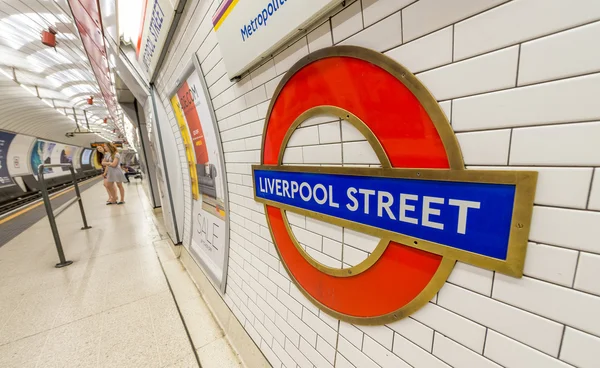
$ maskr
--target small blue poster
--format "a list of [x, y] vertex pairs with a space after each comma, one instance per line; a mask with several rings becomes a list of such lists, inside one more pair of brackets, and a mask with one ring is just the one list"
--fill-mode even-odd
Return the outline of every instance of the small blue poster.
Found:
[[0, 131], [0, 188], [8, 186], [14, 185], [14, 183], [9, 175], [7, 159], [8, 151], [10, 145], [15, 136], [14, 134]]

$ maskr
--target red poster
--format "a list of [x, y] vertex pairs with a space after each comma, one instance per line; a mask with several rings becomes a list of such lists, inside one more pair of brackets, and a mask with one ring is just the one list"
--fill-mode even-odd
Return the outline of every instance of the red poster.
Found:
[[191, 89], [186, 81], [178, 91], [177, 94], [179, 101], [190, 131], [196, 157], [196, 164], [205, 164], [209, 162], [209, 158], [204, 135], [194, 100], [195, 101], [198, 97], [196, 89]]

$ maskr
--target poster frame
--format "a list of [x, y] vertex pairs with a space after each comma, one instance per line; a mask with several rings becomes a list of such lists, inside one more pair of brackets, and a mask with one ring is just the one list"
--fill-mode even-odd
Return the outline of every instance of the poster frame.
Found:
[[[210, 276], [210, 273], [206, 271], [208, 267], [202, 260], [192, 257], [199, 265], [202, 270], [215, 288], [221, 292], [222, 296], [225, 295], [227, 283], [230, 243], [230, 212], [227, 174], [225, 164], [225, 159], [218, 121], [216, 117], [215, 111], [199, 58], [196, 53], [194, 53], [181, 72], [175, 83], [167, 95], [169, 99], [176, 94], [178, 90], [193, 72], [199, 73], [198, 74], [202, 90], [207, 98], [206, 101], [214, 127], [218, 149], [217, 149], [220, 161], [220, 169], [223, 177], [224, 189], [224, 204], [227, 217], [225, 224], [225, 243], [223, 267], [220, 284]], [[188, 180], [190, 180], [190, 197], [192, 200], [192, 216], [193, 214], [193, 203], [194, 199], [193, 190], [193, 184], [188, 174]], [[191, 232], [193, 235], [194, 227], [194, 223], [192, 219], [191, 224]], [[190, 243], [192, 235], [190, 235]]]

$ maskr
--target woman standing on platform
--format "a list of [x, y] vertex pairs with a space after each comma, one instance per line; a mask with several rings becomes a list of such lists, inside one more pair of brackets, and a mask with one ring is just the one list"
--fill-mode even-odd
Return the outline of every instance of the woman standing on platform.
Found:
[[[108, 151], [108, 160], [104, 161], [103, 164], [106, 168], [105, 172], [108, 185], [108, 189], [112, 199], [106, 205], [115, 204], [121, 205], [125, 203], [124, 197], [125, 193], [123, 185], [126, 179], [120, 167], [121, 161], [121, 157], [115, 145], [109, 142], [104, 145], [106, 150]], [[115, 187], [115, 183], [118, 188], [121, 200], [117, 202], [117, 193]]]
[[109, 158], [107, 151], [104, 146], [101, 145], [96, 148], [97, 152], [97, 161], [102, 165], [103, 169], [103, 184], [108, 194], [107, 204], [112, 204], [117, 199], [112, 197], [112, 192], [109, 187], [109, 184], [107, 178], [107, 168], [104, 164]]

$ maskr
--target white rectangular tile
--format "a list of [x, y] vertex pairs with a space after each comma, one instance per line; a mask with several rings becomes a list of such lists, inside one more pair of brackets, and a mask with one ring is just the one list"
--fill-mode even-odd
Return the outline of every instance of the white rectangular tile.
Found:
[[431, 69], [452, 62], [452, 27], [448, 27], [413, 41], [404, 44], [385, 53], [389, 57], [397, 61], [413, 73], [417, 73], [421, 71]]
[[562, 325], [552, 321], [518, 309], [498, 301], [447, 283], [439, 292], [437, 304], [474, 321], [551, 355], [557, 356], [559, 350], [563, 329]]
[[334, 44], [336, 44], [343, 40], [360, 31], [363, 27], [361, 7], [360, 1], [357, 1], [349, 5], [339, 13], [331, 18], [332, 29]]
[[303, 151], [302, 147], [296, 147], [294, 148], [288, 148], [284, 151], [284, 155], [282, 161], [283, 164], [303, 164], [304, 162], [303, 155]]
[[299, 350], [316, 366], [326, 368], [333, 368], [333, 365], [328, 362], [315, 348], [312, 344], [310, 344], [303, 339], [301, 339], [300, 344]]
[[530, 368], [534, 367], [555, 368], [570, 368], [572, 367], [556, 359], [498, 333], [489, 329], [486, 342], [486, 347], [484, 355], [488, 358], [507, 368]]
[[[386, 325], [408, 340], [424, 349], [429, 351], [431, 348], [433, 340], [433, 330], [421, 323], [409, 317], [406, 317], [402, 319]], [[397, 340], [398, 336], [394, 339]]]
[[500, 368], [502, 367], [481, 355], [474, 352], [449, 339], [441, 334], [436, 333], [433, 349], [433, 354], [441, 359], [455, 368]]
[[511, 132], [510, 128], [503, 130], [495, 130], [479, 132], [457, 133], [456, 137], [458, 140], [465, 164], [468, 165], [507, 165], [508, 161]]
[[390, 350], [392, 349], [392, 344], [394, 332], [386, 326], [381, 326], [373, 325], [375, 326], [370, 326], [364, 325], [366, 326], [356, 326], [368, 336], [380, 344], [387, 349]]
[[341, 131], [339, 122], [334, 122], [318, 125], [319, 137], [319, 143], [323, 144], [332, 143], [337, 143], [341, 142]]
[[362, 0], [362, 9], [365, 26], [366, 27], [394, 13], [408, 5], [415, 0]]
[[299, 60], [303, 57], [307, 55], [309, 51], [307, 41], [304, 37], [298, 41], [291, 45], [280, 53], [274, 57], [276, 75], [282, 74], [286, 72]]
[[[292, 358], [296, 362], [299, 367], [304, 368], [313, 368], [314, 366], [301, 351], [297, 349], [299, 348], [287, 339], [285, 346], [285, 350]], [[299, 346], [299, 342], [297, 345]]]
[[317, 336], [316, 332], [292, 313], [288, 313], [287, 321], [290, 326], [301, 335], [301, 340], [305, 340], [312, 346], [316, 346], [316, 336]]
[[566, 327], [565, 334], [560, 356], [560, 359], [577, 367], [584, 368], [594, 368], [598, 366], [600, 350], [600, 337], [587, 334], [569, 327]]
[[370, 337], [366, 336], [364, 342], [362, 351], [375, 362], [383, 368], [410, 368], [412, 367], [390, 351], [386, 349]]
[[600, 3], [594, 0], [582, 0], [575, 6], [562, 0], [522, 0], [518, 1], [512, 1], [460, 23], [455, 26], [455, 58], [460, 59], [535, 38], [592, 21], [600, 18]]
[[518, 56], [518, 46], [514, 46], [497, 51], [418, 74], [417, 76], [432, 93], [437, 100], [444, 100], [514, 87], [516, 83]]
[[537, 242], [596, 253], [600, 253], [600, 244], [596, 241], [600, 236], [600, 213], [596, 212], [535, 206], [534, 207], [530, 232], [530, 240]]
[[308, 127], [304, 128], [299, 128], [294, 131], [289, 140], [287, 146], [290, 147], [295, 147], [309, 145], [314, 145], [319, 144], [319, 132], [317, 127]]
[[574, 279], [578, 256], [578, 251], [535, 243], [529, 243], [527, 247], [527, 252], [525, 261], [524, 272], [525, 275], [566, 286], [571, 287]]
[[350, 45], [363, 47], [382, 52], [402, 44], [401, 12], [398, 12], [366, 28], [340, 43], [340, 45]]
[[363, 332], [353, 325], [349, 323], [341, 321], [340, 323], [339, 334], [350, 343], [359, 349], [362, 347], [364, 334]]
[[257, 87], [276, 77], [275, 65], [273, 59], [269, 59], [257, 69], [251, 72], [252, 86]]
[[341, 242], [342, 240], [342, 227], [311, 218], [306, 216], [306, 229], [313, 232], [328, 238]]
[[365, 141], [366, 139], [362, 133], [351, 124], [344, 120], [344, 121], [341, 122], [342, 132], [342, 141], [344, 142], [355, 141]]
[[380, 164], [379, 158], [377, 156], [371, 146], [366, 140], [361, 142], [357, 142], [343, 143], [343, 162], [346, 164]]
[[352, 230], [348, 228], [343, 228], [344, 238], [344, 243], [367, 252], [373, 252], [380, 240], [379, 238], [366, 234]]
[[594, 174], [590, 193], [589, 194], [589, 199], [588, 208], [594, 210], [600, 210], [600, 169], [596, 168], [594, 171]]
[[341, 144], [329, 144], [327, 145], [312, 146], [308, 147], [304, 146], [303, 149], [303, 153], [304, 163], [308, 163], [323, 164], [327, 163], [330, 164], [342, 164], [342, 152]]
[[590, 24], [522, 44], [521, 48], [519, 70], [519, 85], [534, 83], [600, 71], [600, 48], [594, 46], [600, 37], [600, 22]]
[[313, 52], [323, 48], [332, 46], [332, 35], [329, 20], [312, 31], [307, 35], [308, 46], [309, 52]]
[[600, 255], [582, 252], [580, 255], [574, 286], [577, 289], [591, 293], [600, 296]]
[[[549, 206], [566, 207], [586, 209], [587, 198], [593, 171], [593, 168], [553, 167], [516, 167], [512, 166], [507, 169], [514, 170], [538, 171], [538, 178], [534, 203]], [[473, 166], [468, 169], [495, 170], [506, 170], [508, 167], [491, 167]]]
[[449, 25], [507, 1], [508, 0], [490, 0], [486, 1], [472, 0], [456, 0], [452, 1], [438, 0], [419, 0], [402, 10], [404, 25], [403, 30], [405, 41], [411, 40]]
[[318, 234], [295, 226], [291, 226], [292, 232], [299, 242], [312, 248], [318, 250], [322, 250], [322, 236], [318, 235]]
[[334, 364], [335, 360], [336, 350], [322, 338], [319, 335], [317, 338], [317, 345], [316, 349], [329, 363]]
[[453, 100], [452, 123], [455, 131], [462, 131], [549, 124], [571, 122], [600, 119], [600, 105], [596, 103], [595, 96], [600, 95], [600, 74], [591, 75], [507, 90]]
[[463, 345], [477, 352], [482, 352], [485, 338], [485, 329], [484, 327], [456, 314], [434, 304], [429, 303], [411, 316], [416, 320], [449, 337]]
[[457, 262], [447, 281], [484, 295], [490, 296], [491, 294], [493, 275], [493, 271], [488, 270], [461, 262]]
[[323, 253], [337, 260], [341, 261], [342, 257], [342, 243], [340, 242], [334, 241], [328, 238], [324, 237], [323, 240]]
[[405, 361], [414, 367], [441, 368], [450, 368], [450, 366], [443, 362], [432, 354], [431, 353], [433, 338], [433, 330], [432, 333], [432, 340], [426, 348], [420, 348], [408, 339], [398, 334], [395, 335], [394, 341], [393, 352]]
[[329, 326], [323, 321], [311, 312], [307, 310], [303, 310], [302, 320], [309, 326], [323, 339], [329, 344], [335, 346], [337, 337], [337, 331], [333, 329]]
[[338, 352], [344, 356], [353, 366], [363, 368], [382, 368], [374, 362], [357, 348], [351, 344], [344, 338], [340, 337], [338, 344]]
[[568, 325], [586, 332], [600, 335], [600, 319], [595, 318], [600, 307], [600, 298], [589, 294], [526, 277], [519, 279], [497, 273], [495, 277], [493, 293], [493, 298], [500, 300], [517, 307]]
[[571, 124], [551, 126], [513, 129], [510, 159], [511, 165], [579, 165], [584, 166], [600, 165], [600, 151], [597, 146], [600, 141], [600, 122]]

